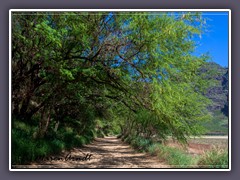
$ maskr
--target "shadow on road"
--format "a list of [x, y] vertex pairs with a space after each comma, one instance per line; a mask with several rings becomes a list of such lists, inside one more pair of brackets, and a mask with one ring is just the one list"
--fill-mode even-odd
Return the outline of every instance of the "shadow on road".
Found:
[[[61, 160], [52, 160], [38, 162], [34, 162], [29, 165], [18, 165], [12, 168], [45, 168], [49, 169], [54, 168], [60, 169], [61, 168], [77, 168], [81, 169], [90, 168], [166, 168], [168, 167], [164, 162], [159, 160], [157, 157], [153, 157], [147, 154], [135, 152], [129, 145], [124, 143], [119, 139], [115, 137], [106, 137], [104, 138], [96, 138], [92, 143], [85, 146], [81, 148], [75, 148], [70, 151], [64, 153], [59, 157], [62, 157]], [[84, 156], [88, 156], [90, 155], [89, 159], [82, 160]], [[72, 157], [66, 160], [66, 156], [70, 156]]]

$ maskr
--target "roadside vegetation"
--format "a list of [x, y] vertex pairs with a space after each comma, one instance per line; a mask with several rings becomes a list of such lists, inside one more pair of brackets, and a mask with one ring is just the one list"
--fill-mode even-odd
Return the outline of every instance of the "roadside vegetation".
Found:
[[218, 147], [213, 147], [209, 150], [207, 152], [207, 149], [204, 153], [197, 155], [193, 155], [189, 153], [188, 153], [186, 145], [181, 148], [173, 147], [171, 147], [163, 143], [155, 142], [151, 141], [153, 140], [145, 139], [140, 137], [137, 137], [133, 138], [127, 138], [122, 140], [130, 144], [131, 144], [132, 147], [141, 152], [145, 152], [158, 157], [159, 159], [163, 160], [173, 168], [202, 168], [206, 169], [211, 168], [228, 168], [228, 151], [226, 148]]
[[[11, 50], [12, 88], [11, 109], [12, 113], [11, 126], [11, 139], [12, 164], [24, 164], [35, 160], [39, 157], [44, 157], [90, 143], [94, 138], [120, 134], [123, 139], [142, 151], [147, 151], [156, 152], [158, 156], [166, 158], [170, 163], [184, 167], [193, 162], [185, 153], [160, 145], [154, 145], [152, 136], [162, 142], [171, 135], [177, 141], [183, 144], [187, 143], [188, 137], [201, 135], [207, 132], [202, 125], [213, 118], [207, 107], [212, 103], [204, 94], [212, 82], [204, 77], [210, 72], [202, 72], [201, 68], [208, 63], [209, 56], [205, 54], [198, 56], [194, 55], [196, 45], [195, 38], [205, 32], [205, 21], [200, 13], [188, 12], [181, 12], [174, 14], [166, 12], [153, 13], [147, 12], [30, 12], [12, 12], [12, 39]], [[213, 157], [211, 161], [206, 158], [200, 163], [216, 162]]]
[[228, 162], [229, 164], [228, 157], [228, 151], [226, 150], [215, 148], [217, 149], [210, 150], [212, 151], [207, 152], [200, 157], [197, 164], [200, 168], [228, 168]]

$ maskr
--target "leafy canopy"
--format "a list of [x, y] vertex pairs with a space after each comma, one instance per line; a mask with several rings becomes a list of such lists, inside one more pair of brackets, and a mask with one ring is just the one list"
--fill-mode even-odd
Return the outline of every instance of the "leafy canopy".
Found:
[[[207, 82], [199, 76], [199, 69], [207, 60], [206, 56], [197, 57], [193, 55], [196, 44], [193, 37], [202, 33], [204, 21], [199, 13], [137, 12], [38, 12], [29, 14], [21, 13], [12, 13], [12, 32], [13, 108], [13, 114], [24, 119], [31, 119], [38, 116], [42, 113], [42, 122], [46, 122], [44, 112], [48, 112], [53, 119], [52, 123], [59, 121], [67, 126], [75, 127], [81, 134], [93, 129], [99, 116], [104, 121], [113, 121], [114, 126], [119, 125], [122, 129], [122, 133], [126, 135], [142, 135], [146, 136], [157, 135], [162, 138], [171, 135], [180, 141], [185, 142], [187, 136], [199, 134], [201, 129], [199, 122], [209, 118], [206, 109], [207, 101], [201, 94]], [[40, 125], [39, 129], [45, 131], [50, 128], [47, 122], [45, 127]]]

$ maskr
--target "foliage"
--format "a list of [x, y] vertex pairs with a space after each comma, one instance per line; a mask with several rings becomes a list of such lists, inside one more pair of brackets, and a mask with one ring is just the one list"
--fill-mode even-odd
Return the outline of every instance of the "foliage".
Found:
[[193, 155], [188, 154], [184, 151], [177, 148], [166, 146], [162, 144], [155, 143], [148, 147], [148, 152], [153, 155], [158, 155], [159, 158], [164, 160], [168, 163], [174, 167], [179, 168], [228, 168], [228, 153], [226, 149], [220, 148], [215, 148], [205, 152], [204, 154], [196, 156], [191, 156]]
[[170, 147], [162, 145], [158, 145], [157, 148], [157, 153], [158, 157], [165, 160], [171, 165], [174, 167], [179, 168], [192, 168], [196, 167], [196, 163], [197, 163], [196, 159], [184, 152], [184, 151], [177, 148]]
[[184, 149], [180, 149], [175, 147], [171, 147], [162, 143], [155, 142], [149, 139], [147, 139], [140, 137], [125, 137], [124, 141], [132, 145], [133, 148], [139, 151], [144, 151], [158, 157], [159, 159], [163, 160], [173, 167], [174, 168], [227, 168], [228, 166], [228, 153], [225, 149], [218, 147], [220, 148], [215, 148], [205, 152], [204, 154], [196, 156], [193, 156], [187, 153]]
[[214, 117], [209, 121], [204, 123], [203, 124], [203, 125], [207, 130], [206, 134], [211, 135], [227, 135], [228, 133], [228, 119], [222, 112], [218, 111], [214, 111], [212, 116]]
[[132, 147], [138, 150], [139, 151], [147, 151], [148, 147], [152, 144], [152, 140], [150, 139], [148, 139], [140, 137], [130, 137], [130, 136], [126, 138], [125, 137], [124, 141], [132, 145]]
[[198, 162], [198, 166], [201, 168], [228, 168], [228, 152], [226, 150], [218, 148], [216, 148], [212, 150], [208, 152], [207, 152], [200, 158]]
[[[96, 136], [122, 133], [123, 137], [142, 137], [147, 139], [151, 136], [158, 136], [161, 140], [170, 135], [185, 144], [187, 136], [202, 134], [201, 122], [211, 117], [205, 109], [209, 102], [202, 94], [208, 84], [199, 74], [199, 70], [206, 62], [208, 57], [204, 55], [199, 57], [193, 55], [195, 47], [194, 36], [200, 35], [203, 31], [204, 20], [199, 13], [181, 13], [171, 14], [167, 13], [133, 12], [45, 12], [12, 12], [12, 111], [13, 117], [20, 121], [19, 128], [15, 125], [13, 130], [26, 132], [29, 139], [33, 143], [42, 141], [48, 143], [52, 142], [56, 149], [69, 148], [90, 142]], [[16, 139], [16, 146], [29, 148], [17, 143], [23, 136], [17, 133], [12, 137]], [[136, 144], [140, 143], [143, 147], [147, 146], [148, 142], [137, 140]], [[42, 150], [44, 155], [49, 153], [48, 145]], [[21, 123], [25, 124], [31, 128], [25, 130]]]
[[213, 117], [213, 119], [212, 120], [207, 122], [208, 123], [203, 123], [207, 130], [208, 135], [209, 134], [227, 134], [228, 132], [228, 69], [221, 66], [213, 62], [208, 62], [210, 63], [207, 63], [201, 68], [200, 73], [203, 77], [205, 79], [210, 80], [211, 83], [204, 94], [206, 97], [212, 100], [212, 102], [208, 107], [209, 113], [210, 111]]
[[61, 153], [63, 149], [70, 149], [74, 147], [81, 147], [85, 144], [89, 143], [91, 139], [91, 137], [82, 136], [76, 135], [71, 128], [61, 129], [52, 139], [48, 136], [43, 139], [37, 139], [33, 137], [33, 134], [29, 133], [29, 129], [33, 129], [31, 127], [22, 122], [15, 120], [14, 126], [12, 130], [12, 146], [11, 144], [12, 152], [12, 163], [15, 164], [24, 164], [52, 155]]

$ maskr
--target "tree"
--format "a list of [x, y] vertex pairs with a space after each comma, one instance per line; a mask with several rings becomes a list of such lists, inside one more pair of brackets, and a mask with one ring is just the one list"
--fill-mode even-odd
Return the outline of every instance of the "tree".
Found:
[[47, 13], [38, 12], [29, 14], [19, 13], [12, 13], [12, 95], [13, 115], [29, 123], [38, 117], [39, 125], [38, 135], [43, 138], [49, 129], [51, 123], [61, 123], [76, 128], [79, 133], [85, 133], [94, 127], [96, 117], [102, 117], [106, 119], [118, 115], [124, 117], [119, 124], [126, 135], [137, 135], [144, 134], [148, 136], [155, 134], [164, 139], [169, 133], [180, 141], [185, 142], [186, 136], [199, 134], [199, 121], [209, 118], [206, 113], [205, 108], [207, 101], [201, 94], [204, 82], [197, 74], [198, 70], [206, 61], [206, 56], [198, 57], [192, 55], [195, 45], [193, 37], [201, 33], [203, 22], [200, 15], [192, 13], [184, 14], [179, 13], [175, 14], [163, 13], [135, 12], [56, 12]]

